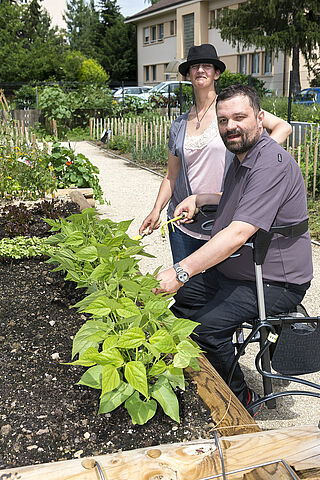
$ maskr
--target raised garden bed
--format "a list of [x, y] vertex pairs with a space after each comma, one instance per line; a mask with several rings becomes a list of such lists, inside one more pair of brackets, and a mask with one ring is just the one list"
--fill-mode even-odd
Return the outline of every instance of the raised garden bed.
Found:
[[[0, 441], [0, 469], [114, 452], [135, 448], [207, 437], [212, 426], [210, 414], [196, 393], [196, 386], [191, 382], [185, 392], [178, 393], [181, 423], [177, 423], [163, 414], [162, 408], [158, 408], [155, 417], [145, 425], [133, 425], [130, 416], [123, 406], [111, 413], [98, 416], [99, 392], [77, 384], [85, 368], [60, 364], [70, 361], [73, 337], [85, 320], [85, 316], [70, 307], [81, 299], [83, 294], [81, 289], [75, 289], [75, 284], [64, 280], [62, 272], [52, 272], [52, 266], [43, 260], [32, 259], [18, 262], [5, 260], [0, 263], [0, 338], [2, 347], [0, 351], [1, 375], [0, 392], [1, 418]], [[0, 226], [0, 238], [5, 236], [3, 229], [6, 222], [3, 217]]]

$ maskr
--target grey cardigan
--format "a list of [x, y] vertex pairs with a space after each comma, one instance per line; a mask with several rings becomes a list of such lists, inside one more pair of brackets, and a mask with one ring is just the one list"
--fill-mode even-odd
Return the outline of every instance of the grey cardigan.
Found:
[[[184, 142], [188, 115], [189, 111], [176, 118], [171, 126], [169, 136], [168, 147], [170, 152], [181, 160], [181, 168], [175, 184], [175, 188], [168, 207], [168, 217], [172, 218], [176, 207], [181, 201], [192, 194], [192, 192], [188, 178], [186, 165], [184, 157]], [[193, 232], [208, 234], [208, 231], [203, 231], [201, 227], [201, 222], [195, 222], [190, 224], [185, 224], [184, 227]], [[225, 176], [234, 156], [230, 151], [226, 150], [224, 174], [221, 189], [222, 192], [223, 186]]]

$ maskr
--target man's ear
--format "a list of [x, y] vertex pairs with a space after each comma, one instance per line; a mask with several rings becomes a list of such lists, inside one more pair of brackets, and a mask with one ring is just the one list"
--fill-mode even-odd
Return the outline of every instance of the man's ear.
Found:
[[258, 113], [257, 118], [258, 121], [260, 125], [261, 127], [264, 119], [264, 111], [262, 110], [261, 109]]

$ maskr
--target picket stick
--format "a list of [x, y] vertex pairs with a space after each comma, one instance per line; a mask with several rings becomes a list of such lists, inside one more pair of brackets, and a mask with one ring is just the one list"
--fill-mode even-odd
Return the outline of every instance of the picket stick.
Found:
[[308, 177], [309, 159], [309, 149], [310, 149], [309, 145], [306, 145], [306, 151], [305, 168], [305, 185], [306, 193], [308, 190]]

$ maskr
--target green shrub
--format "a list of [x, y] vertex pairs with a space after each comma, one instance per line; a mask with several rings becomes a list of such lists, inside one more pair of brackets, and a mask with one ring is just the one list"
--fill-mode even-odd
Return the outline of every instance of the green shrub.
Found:
[[102, 85], [106, 83], [110, 78], [108, 73], [104, 69], [96, 60], [92, 59], [87, 59], [89, 60], [84, 60], [81, 66], [79, 73], [79, 81], [89, 83], [99, 84]]
[[67, 188], [73, 185], [77, 187], [89, 187], [93, 188], [95, 198], [103, 204], [103, 193], [99, 183], [99, 169], [90, 162], [86, 156], [80, 153], [76, 155], [73, 150], [61, 145], [57, 141], [53, 145], [51, 154], [46, 154], [46, 161], [51, 163], [59, 188]]
[[18, 90], [14, 91], [15, 96], [14, 97], [14, 108], [19, 109], [23, 109], [25, 108], [30, 109], [34, 109], [36, 106], [36, 93], [35, 88], [30, 85], [24, 85]]
[[132, 239], [126, 233], [131, 221], [116, 223], [108, 219], [99, 220], [95, 209], [86, 209], [82, 214], [74, 215], [65, 220], [58, 221], [48, 220], [53, 232], [58, 232], [47, 240], [49, 244], [59, 247], [58, 251], [50, 255], [50, 262], [57, 265], [56, 270], [64, 271], [67, 279], [75, 282], [77, 286], [87, 288], [87, 295], [74, 306], [91, 317], [76, 334], [73, 341], [72, 358], [78, 357], [70, 365], [79, 365], [87, 368], [78, 383], [101, 391], [99, 410], [99, 414], [109, 413], [123, 403], [130, 415], [134, 424], [144, 424], [153, 417], [159, 403], [166, 415], [179, 422], [179, 405], [175, 392], [176, 388], [185, 389], [184, 368], [189, 367], [200, 370], [196, 359], [200, 354], [200, 349], [189, 337], [198, 323], [188, 320], [174, 317], [168, 307], [170, 300], [164, 296], [156, 296], [152, 290], [159, 284], [154, 274], [141, 275], [137, 256], [146, 255], [140, 242]]
[[114, 135], [112, 139], [109, 140], [108, 145], [109, 149], [117, 150], [121, 153], [127, 153], [132, 151], [133, 139], [126, 138], [120, 135]]

